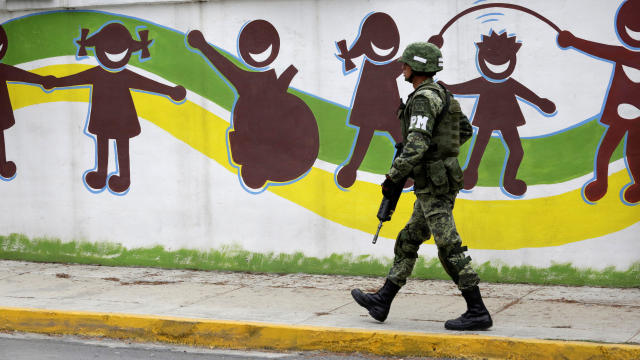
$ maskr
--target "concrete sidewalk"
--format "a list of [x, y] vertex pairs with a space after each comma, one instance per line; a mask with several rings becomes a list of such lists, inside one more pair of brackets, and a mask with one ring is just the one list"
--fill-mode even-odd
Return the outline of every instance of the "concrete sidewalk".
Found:
[[492, 284], [482, 283], [481, 289], [495, 326], [486, 332], [452, 332], [444, 329], [443, 322], [466, 311], [464, 301], [453, 283], [441, 281], [410, 280], [397, 297], [385, 324], [375, 321], [350, 297], [350, 290], [355, 287], [374, 292], [385, 280], [378, 278], [290, 274], [261, 274], [132, 268], [0, 261], [0, 330], [126, 338], [138, 341], [157, 341], [237, 348], [257, 348], [367, 352], [385, 355], [543, 359], [552, 358], [640, 358], [640, 289], [612, 289], [606, 288]]

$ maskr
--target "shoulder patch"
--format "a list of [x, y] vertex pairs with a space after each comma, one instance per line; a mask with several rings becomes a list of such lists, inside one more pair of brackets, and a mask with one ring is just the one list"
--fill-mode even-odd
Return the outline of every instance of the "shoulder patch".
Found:
[[412, 115], [410, 119], [409, 131], [410, 130], [417, 130], [428, 131], [428, 126], [429, 118], [428, 116], [418, 115]]
[[425, 101], [421, 101], [417, 100], [419, 101], [415, 101], [413, 105], [413, 112], [422, 113], [426, 113], [428, 109], [427, 108], [427, 104]]

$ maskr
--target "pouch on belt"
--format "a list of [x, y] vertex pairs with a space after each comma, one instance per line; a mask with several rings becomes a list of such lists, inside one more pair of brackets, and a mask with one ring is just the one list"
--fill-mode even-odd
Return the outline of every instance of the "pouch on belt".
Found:
[[428, 172], [429, 179], [431, 180], [431, 194], [438, 195], [445, 194], [449, 192], [449, 187], [447, 171], [444, 164], [443, 160], [439, 160], [427, 164]]
[[463, 173], [458, 161], [458, 157], [449, 157], [444, 160], [444, 166], [446, 170], [448, 176], [449, 184], [449, 190], [453, 192], [454, 191], [458, 191], [462, 189], [464, 184], [463, 181]]

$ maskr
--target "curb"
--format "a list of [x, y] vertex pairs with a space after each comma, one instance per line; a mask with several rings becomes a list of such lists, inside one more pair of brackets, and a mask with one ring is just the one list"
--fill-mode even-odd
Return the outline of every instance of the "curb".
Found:
[[140, 342], [159, 342], [220, 348], [313, 351], [324, 351], [342, 353], [358, 352], [390, 356], [417, 356], [466, 358], [551, 359], [640, 359], [640, 346], [636, 345], [596, 343], [572, 341], [556, 341], [470, 335], [433, 334], [379, 330], [366, 330], [339, 328], [283, 325], [253, 322], [220, 321], [216, 320], [109, 313], [66, 311], [0, 307], [0, 330], [50, 334], [55, 335], [71, 335], [123, 339]]

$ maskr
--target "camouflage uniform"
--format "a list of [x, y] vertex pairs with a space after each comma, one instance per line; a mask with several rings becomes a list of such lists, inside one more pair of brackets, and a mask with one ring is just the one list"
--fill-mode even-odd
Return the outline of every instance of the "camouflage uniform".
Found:
[[467, 305], [467, 311], [457, 318], [445, 321], [444, 326], [450, 330], [482, 330], [490, 328], [493, 324], [490, 314], [483, 302], [478, 284], [480, 279], [470, 265], [471, 258], [465, 255], [466, 247], [461, 246], [461, 240], [454, 223], [452, 212], [456, 196], [463, 185], [463, 175], [458, 161], [459, 147], [472, 136], [472, 129], [467, 117], [463, 114], [457, 101], [441, 86], [433, 82], [431, 74], [442, 70], [442, 55], [438, 47], [431, 43], [417, 42], [407, 46], [399, 60], [403, 65], [405, 80], [410, 81], [416, 90], [408, 97], [407, 106], [402, 106], [398, 115], [402, 126], [404, 149], [394, 160], [390, 172], [382, 185], [383, 196], [387, 197], [410, 176], [414, 181], [414, 187], [417, 198], [411, 218], [398, 235], [394, 249], [395, 255], [394, 263], [383, 286], [376, 293], [365, 293], [359, 289], [352, 289], [351, 294], [357, 304], [365, 308], [373, 318], [381, 322], [387, 318], [393, 300], [412, 272], [417, 258], [419, 246], [433, 234], [441, 263], [461, 291]]
[[[402, 124], [403, 137], [405, 146], [401, 154], [394, 161], [388, 177], [398, 184], [405, 176], [413, 177], [415, 193], [417, 198], [411, 218], [403, 229], [398, 234], [394, 250], [395, 256], [388, 278], [398, 286], [403, 286], [411, 274], [418, 256], [418, 250], [421, 244], [433, 235], [437, 246], [440, 260], [445, 270], [462, 291], [471, 288], [479, 284], [479, 278], [468, 262], [472, 259], [464, 254], [466, 250], [456, 229], [452, 213], [456, 196], [462, 185], [462, 172], [457, 157], [460, 145], [471, 137], [472, 130], [468, 120], [462, 113], [458, 102], [440, 86], [428, 78], [408, 97], [407, 104], [400, 109], [398, 116]], [[448, 110], [444, 110], [447, 97], [449, 97]], [[448, 116], [438, 116], [444, 111], [448, 111]]]

